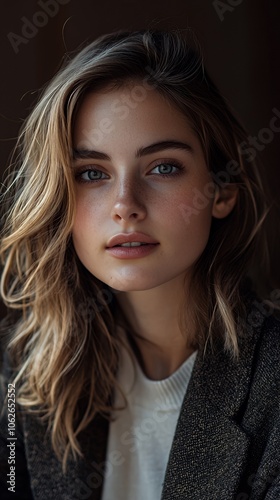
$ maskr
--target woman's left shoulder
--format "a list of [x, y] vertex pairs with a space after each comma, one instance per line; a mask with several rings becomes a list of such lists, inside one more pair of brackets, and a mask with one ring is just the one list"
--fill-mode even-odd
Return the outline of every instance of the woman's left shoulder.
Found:
[[254, 350], [256, 349], [255, 357], [260, 358], [265, 358], [267, 362], [272, 364], [278, 361], [277, 366], [273, 367], [279, 371], [280, 353], [280, 313], [279, 308], [275, 306], [273, 302], [260, 299], [257, 295], [251, 294], [247, 296], [245, 302], [246, 306], [246, 317], [243, 324], [243, 330], [245, 333], [245, 341], [244, 346]]
[[[260, 333], [259, 346], [259, 351], [263, 356], [268, 358], [268, 362], [272, 364], [276, 361], [280, 362], [280, 318], [273, 313], [265, 318], [262, 324]], [[277, 365], [273, 367], [278, 371], [279, 371], [280, 364], [276, 364]]]
[[279, 317], [272, 313], [262, 318], [262, 322], [255, 330], [256, 337], [255, 340], [255, 347], [252, 362], [252, 373], [254, 382], [257, 386], [261, 387], [264, 392], [263, 394], [269, 392], [277, 392], [277, 398], [280, 403], [280, 321]]
[[256, 382], [262, 386], [270, 386], [271, 390], [276, 385], [280, 385], [280, 314], [276, 307], [270, 302], [260, 299], [255, 295], [247, 302], [245, 322], [243, 324], [243, 331], [244, 335], [240, 345], [240, 350], [243, 366], [248, 368], [251, 373], [251, 382]]

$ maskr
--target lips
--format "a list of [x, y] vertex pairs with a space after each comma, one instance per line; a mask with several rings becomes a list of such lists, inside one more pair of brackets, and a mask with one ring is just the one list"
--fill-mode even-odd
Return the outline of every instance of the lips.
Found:
[[120, 233], [110, 238], [107, 244], [106, 248], [119, 247], [117, 246], [126, 245], [122, 248], [143, 246], [138, 243], [145, 245], [155, 245], [160, 244], [148, 235], [144, 233], [138, 232], [133, 232], [131, 233]]
[[125, 259], [131, 260], [132, 259], [140, 259], [145, 258], [154, 253], [159, 245], [159, 243], [150, 236], [144, 233], [140, 232], [132, 232], [130, 233], [120, 233], [110, 238], [107, 244], [106, 248], [106, 252], [113, 258], [122, 260]]

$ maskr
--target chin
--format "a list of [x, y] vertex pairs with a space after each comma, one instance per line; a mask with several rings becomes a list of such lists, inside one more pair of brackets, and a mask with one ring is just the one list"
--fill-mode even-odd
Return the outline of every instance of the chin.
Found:
[[109, 280], [104, 279], [100, 279], [110, 287], [121, 292], [133, 292], [150, 290], [159, 286], [165, 283], [165, 281], [160, 281], [158, 278], [152, 279], [148, 276], [146, 280], [143, 276], [133, 277], [128, 278], [126, 277], [119, 277], [117, 278], [113, 277]]
[[107, 283], [108, 286], [115, 290], [122, 292], [130, 292], [143, 291], [148, 290], [154, 288], [154, 286], [152, 285], [148, 285], [136, 283], [122, 283], [113, 280]]

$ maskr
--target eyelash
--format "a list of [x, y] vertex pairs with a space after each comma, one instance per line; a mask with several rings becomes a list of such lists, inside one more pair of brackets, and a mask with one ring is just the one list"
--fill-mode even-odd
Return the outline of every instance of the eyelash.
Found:
[[[170, 161], [166, 160], [168, 161], [162, 161], [160, 162], [151, 169], [152, 170], [156, 169], [158, 167], [163, 165], [167, 165], [177, 169], [175, 172], [169, 173], [163, 174], [165, 173], [151, 174], [152, 175], [156, 175], [159, 177], [168, 178], [177, 176], [181, 174], [184, 169], [183, 165], [181, 163], [173, 161], [174, 160]], [[90, 168], [86, 167], [88, 168], [82, 168], [75, 174], [75, 178], [77, 182], [84, 183], [95, 183], [100, 181], [106, 179], [106, 177], [104, 178], [94, 179], [88, 180], [82, 179], [82, 175], [88, 172], [100, 172], [105, 175], [103, 171], [96, 168]]]

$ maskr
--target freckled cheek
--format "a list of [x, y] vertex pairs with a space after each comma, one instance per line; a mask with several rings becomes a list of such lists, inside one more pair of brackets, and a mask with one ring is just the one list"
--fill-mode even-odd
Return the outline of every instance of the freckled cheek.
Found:
[[88, 239], [98, 235], [94, 232], [98, 230], [98, 227], [102, 226], [102, 219], [104, 223], [104, 206], [102, 206], [102, 203], [95, 203], [92, 201], [84, 199], [85, 200], [78, 200], [76, 204], [76, 210], [73, 228], [73, 235], [78, 239]]
[[169, 193], [160, 200], [157, 204], [156, 209], [159, 215], [168, 217], [168, 220], [171, 220], [175, 222], [180, 222], [184, 211], [193, 212], [194, 205], [194, 201], [193, 197], [191, 193], [190, 194], [185, 192], [182, 193], [178, 192], [174, 192], [172, 195], [168, 196]]
[[202, 201], [199, 205], [198, 198], [194, 197], [193, 193], [189, 193], [183, 192], [169, 200], [166, 200], [162, 205], [162, 218], [169, 227], [170, 231], [174, 238], [178, 237], [183, 240], [185, 239], [188, 244], [191, 240], [193, 244], [197, 243], [199, 247], [205, 245], [208, 240], [209, 236], [212, 219], [212, 201], [201, 199]]

